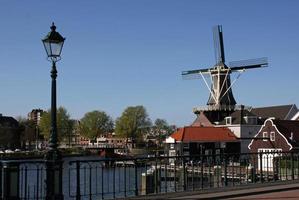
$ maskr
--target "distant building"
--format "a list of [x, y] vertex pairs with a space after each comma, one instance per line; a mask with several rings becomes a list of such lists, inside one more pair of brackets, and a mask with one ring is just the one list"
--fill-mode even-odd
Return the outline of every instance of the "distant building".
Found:
[[298, 113], [298, 109], [296, 105], [294, 104], [290, 104], [292, 105], [284, 105], [274, 106], [264, 107], [254, 108], [250, 110], [250, 112], [261, 118], [265, 119], [272, 118], [283, 120], [290, 120]]
[[299, 119], [299, 110], [296, 115], [293, 116], [292, 120], [294, 120], [298, 121]]
[[[198, 111], [196, 120], [191, 124], [191, 127], [197, 127], [199, 128], [197, 132], [192, 131], [192, 137], [198, 137], [201, 133], [204, 129], [199, 129], [202, 127], [210, 128], [211, 134], [217, 135], [217, 129], [212, 129], [223, 127], [228, 128], [234, 135], [238, 140], [240, 145], [240, 149], [235, 152], [242, 153], [248, 153], [249, 151], [248, 146], [251, 141], [258, 132], [266, 119], [270, 118], [270, 117], [281, 120], [298, 120], [299, 118], [298, 109], [294, 103], [290, 105], [286, 105], [274, 106], [255, 108], [246, 107], [241, 105], [240, 108], [230, 113], [227, 113], [221, 117], [214, 117], [209, 116], [206, 112], [202, 111]], [[217, 145], [218, 141], [214, 141], [214, 148], [217, 149]], [[202, 153], [206, 153], [197, 149], [197, 154]], [[191, 151], [195, 151], [193, 146]], [[221, 118], [224, 120], [218, 121]], [[210, 120], [214, 119], [214, 122]]]
[[240, 151], [242, 153], [249, 153], [248, 146], [251, 140], [254, 136], [259, 130], [263, 122], [264, 121], [260, 119], [255, 115], [247, 110], [237, 110], [227, 117], [217, 125], [215, 126], [218, 127], [226, 127], [230, 129], [234, 134], [236, 137], [240, 139], [240, 146], [241, 144]]
[[34, 121], [35, 124], [38, 125], [39, 125], [42, 115], [44, 111], [41, 109], [34, 109], [29, 113], [28, 114], [28, 119]]
[[213, 155], [223, 153], [231, 153], [240, 151], [240, 145], [239, 141], [235, 135], [228, 128], [222, 127], [202, 127], [191, 126], [187, 127], [180, 128], [165, 140], [166, 146], [166, 152], [170, 156], [179, 156], [183, 155], [187, 156], [202, 155], [200, 154], [207, 155]]
[[0, 148], [5, 149], [12, 149], [19, 148], [20, 146], [20, 127], [18, 121], [12, 117], [6, 116], [2, 116], [4, 115], [0, 114]]

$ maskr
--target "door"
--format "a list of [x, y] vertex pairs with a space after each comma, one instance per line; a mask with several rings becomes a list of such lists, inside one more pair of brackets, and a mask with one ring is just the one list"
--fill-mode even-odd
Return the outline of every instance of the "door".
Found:
[[[280, 152], [282, 152], [282, 149], [270, 148], [261, 148], [259, 149], [258, 150], [258, 168], [260, 171], [261, 165], [263, 171], [267, 171], [271, 172], [275, 169], [273, 167], [274, 165], [274, 159], [272, 159], [281, 155]], [[262, 158], [260, 158], [261, 154], [259, 153], [262, 153]], [[262, 161], [262, 164], [261, 163]]]

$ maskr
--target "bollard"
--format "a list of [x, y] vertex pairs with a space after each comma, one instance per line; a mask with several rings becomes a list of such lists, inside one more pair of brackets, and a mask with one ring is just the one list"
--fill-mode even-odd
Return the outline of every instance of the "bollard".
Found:
[[1, 182], [2, 198], [4, 200], [18, 200], [20, 199], [19, 194], [19, 163], [14, 163], [4, 162], [2, 168], [2, 178]]

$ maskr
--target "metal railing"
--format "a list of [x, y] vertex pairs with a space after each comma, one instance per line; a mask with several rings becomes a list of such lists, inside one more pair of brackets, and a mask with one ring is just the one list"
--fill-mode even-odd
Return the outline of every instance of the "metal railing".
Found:
[[[207, 188], [217, 188], [268, 182], [291, 180], [299, 179], [299, 153], [267, 152], [259, 152], [261, 153], [237, 154], [220, 154], [188, 156], [174, 156], [152, 157], [113, 159], [102, 159], [84, 160], [75, 158], [64, 162], [63, 167], [63, 191], [64, 199], [109, 199], [130, 197], [142, 195], [201, 190]], [[1, 199], [45, 199], [46, 191], [46, 165], [45, 161], [39, 160], [26, 161], [1, 161], [0, 188]]]

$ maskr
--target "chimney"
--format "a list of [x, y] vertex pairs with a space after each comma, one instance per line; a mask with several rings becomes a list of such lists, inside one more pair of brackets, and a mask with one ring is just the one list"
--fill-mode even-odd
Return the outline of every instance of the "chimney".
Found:
[[244, 116], [244, 105], [241, 105], [240, 116], [241, 114], [240, 118], [241, 116], [240, 124], [242, 125], [243, 124]]

